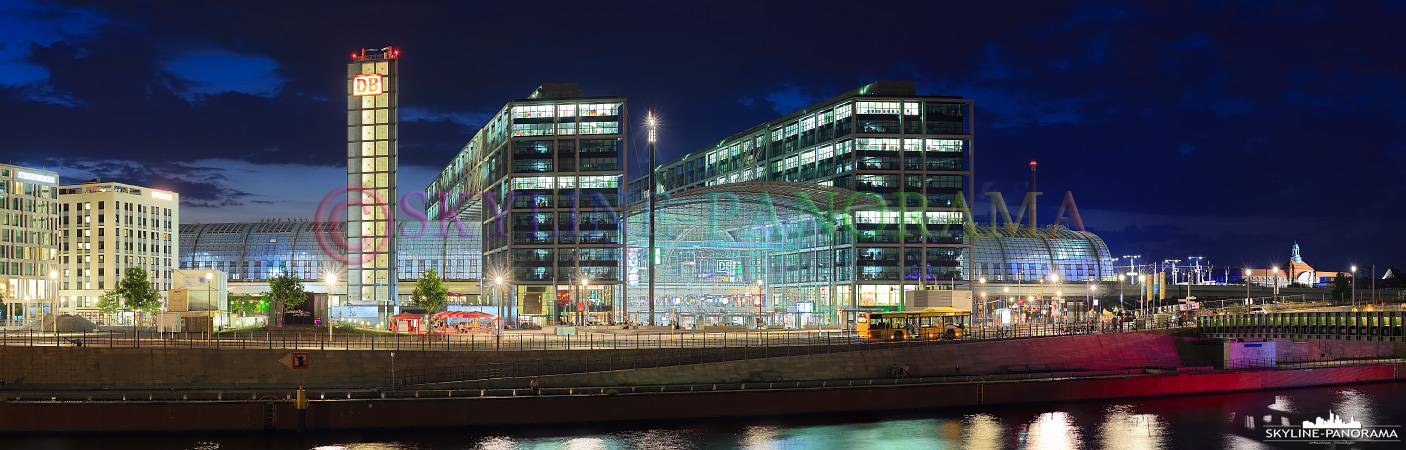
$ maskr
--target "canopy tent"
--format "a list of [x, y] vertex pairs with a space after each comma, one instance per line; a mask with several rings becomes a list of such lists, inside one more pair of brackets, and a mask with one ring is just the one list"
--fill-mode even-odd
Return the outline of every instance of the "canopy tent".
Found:
[[408, 313], [403, 312], [392, 317], [394, 319], [422, 319], [423, 317], [419, 315]]
[[492, 318], [496, 316], [478, 311], [446, 311], [444, 312], [436, 313], [433, 317], [440, 318], [460, 318], [469, 319]]

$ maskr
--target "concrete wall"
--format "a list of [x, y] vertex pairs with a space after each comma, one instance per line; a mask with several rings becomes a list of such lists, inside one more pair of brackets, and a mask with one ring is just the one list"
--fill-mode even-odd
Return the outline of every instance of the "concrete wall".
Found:
[[[771, 380], [791, 381], [884, 378], [892, 364], [908, 364], [913, 376], [975, 375], [1043, 368], [1038, 364], [1058, 364], [1080, 369], [1099, 370], [1144, 366], [1204, 365], [1208, 348], [1220, 352], [1219, 341], [1136, 333], [1125, 333], [979, 342], [961, 342], [877, 350], [767, 358], [629, 370], [601, 371], [647, 365], [694, 361], [714, 361], [740, 357], [745, 350], [752, 359], [768, 349], [714, 348], [603, 350], [476, 351], [364, 350], [310, 350], [311, 369], [294, 371], [277, 362], [291, 350], [245, 349], [54, 347], [0, 346], [0, 375], [6, 389], [254, 389], [296, 386], [301, 374], [304, 387], [322, 389], [359, 389], [383, 387], [392, 362], [402, 374], [407, 369], [439, 369], [457, 371], [485, 367], [489, 364], [515, 362], [527, 371], [543, 360], [559, 366], [592, 367], [595, 373], [543, 377], [544, 386], [593, 386], [713, 383]], [[1279, 360], [1312, 359], [1321, 353], [1331, 357], [1402, 354], [1406, 344], [1346, 341], [1284, 341], [1278, 342]], [[459, 385], [525, 387], [523, 378], [459, 384]]]
[[[1045, 369], [1038, 364], [1054, 364], [1094, 370], [1149, 366], [1180, 366], [1182, 362], [1176, 343], [1190, 338], [1138, 333], [1123, 333], [980, 342], [958, 342], [949, 344], [882, 350], [785, 357], [573, 375], [552, 375], [539, 378], [543, 386], [595, 386], [722, 383], [770, 380], [794, 381], [884, 378], [893, 364], [907, 364], [913, 377], [988, 374], [1014, 370]], [[506, 379], [444, 385], [459, 387], [524, 387], [523, 380]]]

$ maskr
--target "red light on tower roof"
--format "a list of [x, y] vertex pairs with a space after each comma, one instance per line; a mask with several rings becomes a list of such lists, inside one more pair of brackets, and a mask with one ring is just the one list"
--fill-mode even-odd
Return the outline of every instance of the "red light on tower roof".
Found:
[[1032, 160], [1030, 163], [1031, 166], [1033, 166], [1037, 165], [1036, 161]]

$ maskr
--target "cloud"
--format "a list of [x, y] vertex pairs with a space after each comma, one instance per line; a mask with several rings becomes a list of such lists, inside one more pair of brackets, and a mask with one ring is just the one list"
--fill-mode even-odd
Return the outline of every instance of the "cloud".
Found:
[[36, 48], [50, 47], [56, 44], [85, 41], [95, 34], [98, 27], [111, 21], [106, 15], [96, 9], [67, 7], [23, 1], [13, 1], [0, 5], [0, 87], [16, 88], [18, 97], [30, 101], [52, 103], [68, 107], [80, 106], [84, 103], [65, 92], [60, 92], [50, 83], [51, 73], [49, 69], [29, 60]]
[[278, 74], [279, 64], [265, 55], [245, 55], [223, 50], [183, 52], [159, 62], [160, 67], [177, 79], [167, 83], [171, 90], [191, 102], [197, 102], [206, 95], [233, 92], [265, 97], [273, 97], [279, 92], [286, 79]]
[[802, 87], [791, 83], [785, 83], [780, 90], [774, 91], [765, 95], [764, 99], [773, 104], [773, 109], [776, 113], [784, 115], [796, 111], [820, 100], [817, 96], [810, 95], [804, 92]]

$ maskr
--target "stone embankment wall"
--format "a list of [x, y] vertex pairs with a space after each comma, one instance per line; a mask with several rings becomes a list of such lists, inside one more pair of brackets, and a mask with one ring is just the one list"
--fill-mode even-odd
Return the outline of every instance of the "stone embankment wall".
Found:
[[[0, 389], [247, 389], [284, 388], [301, 384], [311, 389], [362, 389], [383, 387], [393, 363], [398, 370], [444, 369], [460, 371], [513, 362], [520, 368], [529, 368], [541, 361], [609, 367], [633, 367], [625, 362], [648, 362], [661, 355], [686, 361], [715, 359], [713, 355], [737, 355], [739, 348], [594, 350], [485, 351], [353, 350], [310, 350], [311, 369], [291, 371], [277, 361], [291, 350], [245, 349], [51, 347], [0, 346]], [[546, 386], [598, 386], [883, 378], [893, 364], [908, 364], [912, 376], [976, 375], [1007, 372], [1077, 369], [1102, 370], [1126, 367], [1200, 365], [1221, 355], [1219, 340], [1133, 333], [976, 342], [958, 342], [877, 350], [817, 354], [542, 377]], [[1338, 341], [1284, 341], [1277, 344], [1282, 358], [1308, 359], [1324, 354], [1327, 359], [1365, 355], [1401, 355], [1403, 344]], [[525, 387], [523, 378], [438, 385], [434, 388]], [[752, 358], [762, 349], [750, 348]]]

